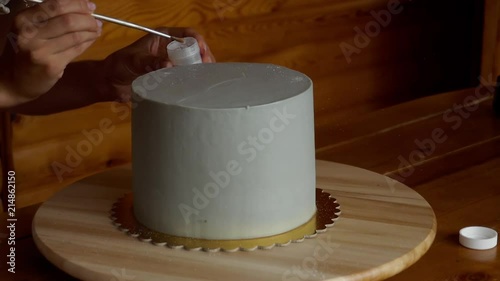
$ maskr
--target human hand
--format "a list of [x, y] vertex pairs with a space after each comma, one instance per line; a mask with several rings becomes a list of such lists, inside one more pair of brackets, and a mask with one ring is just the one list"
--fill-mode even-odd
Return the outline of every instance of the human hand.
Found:
[[[107, 87], [108, 93], [104, 94], [103, 100], [123, 101], [122, 102], [129, 101], [132, 93], [131, 83], [139, 76], [155, 70], [173, 66], [169, 60], [166, 47], [172, 40], [154, 35], [150, 34], [141, 38], [132, 44], [112, 54], [105, 59], [103, 69], [106, 82], [112, 87]], [[208, 45], [203, 37], [192, 28], [157, 28], [158, 31], [169, 34], [176, 37], [194, 37], [198, 42], [203, 63], [214, 63], [215, 59]]]
[[13, 55], [7, 59], [7, 68], [11, 69], [9, 82], [13, 92], [18, 96], [20, 102], [25, 102], [36, 98], [50, 90], [62, 76], [67, 65], [75, 58], [84, 52], [100, 35], [102, 23], [94, 19], [91, 14], [95, 9], [95, 5], [87, 0], [48, 0], [43, 3], [29, 8], [23, 11], [16, 16], [14, 24], [14, 30], [17, 35], [16, 43], [13, 47]]
[[[198, 43], [200, 50], [200, 54], [202, 58], [202, 63], [215, 63], [216, 61], [207, 43], [201, 34], [197, 33], [194, 29], [190, 28], [169, 28], [165, 30], [159, 30], [169, 34], [173, 36], [181, 38], [188, 37], [192, 37], [196, 39]], [[169, 59], [165, 67], [173, 67], [173, 65]], [[166, 46], [164, 49], [166, 55]]]

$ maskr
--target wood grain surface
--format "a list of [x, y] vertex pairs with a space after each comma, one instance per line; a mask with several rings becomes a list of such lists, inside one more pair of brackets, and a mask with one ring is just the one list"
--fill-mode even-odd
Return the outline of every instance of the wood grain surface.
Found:
[[489, 75], [496, 77], [500, 75], [500, 32], [499, 28], [500, 18], [500, 2], [495, 0], [484, 0], [484, 16], [483, 39], [482, 55], [481, 76], [486, 77]]
[[[454, 131], [448, 131], [450, 139], [440, 144], [433, 154], [410, 165], [416, 169], [401, 180], [422, 195], [433, 208], [437, 219], [437, 232], [434, 242], [429, 250], [421, 259], [404, 271], [388, 279], [390, 281], [492, 281], [500, 279], [500, 247], [485, 251], [476, 251], [461, 247], [458, 242], [458, 231], [463, 227], [474, 225], [482, 225], [500, 231], [500, 182], [498, 176], [500, 172], [500, 119], [495, 119], [491, 107], [491, 99], [487, 99]], [[406, 158], [411, 152], [419, 149], [414, 143], [408, 142], [403, 146], [397, 146], [402, 141], [428, 138], [436, 126], [436, 116], [440, 116], [448, 109], [453, 109], [453, 104], [461, 104], [467, 96], [474, 95], [476, 88], [462, 91], [452, 92], [420, 99], [353, 118], [349, 123], [336, 126], [324, 125], [317, 128], [333, 140], [331, 144], [326, 143], [318, 153], [318, 158], [331, 161], [343, 161], [355, 166], [372, 170], [380, 174], [388, 174], [399, 169], [399, 154]], [[7, 264], [0, 262], [0, 279], [12, 281], [75, 281], [76, 279], [64, 273], [49, 262], [36, 250], [31, 234], [32, 219], [39, 205], [18, 209], [16, 216], [18, 220], [16, 227], [16, 275], [7, 273]], [[2, 257], [8, 253], [9, 247], [6, 242], [6, 213], [0, 215], [0, 253]], [[356, 146], [364, 150], [364, 155], [355, 154]], [[333, 149], [336, 153], [329, 153], [328, 149]], [[473, 136], [483, 136], [480, 140]], [[356, 143], [366, 143], [361, 147]], [[116, 277], [107, 281], [117, 281]], [[389, 152], [393, 157], [386, 157]], [[393, 164], [387, 166], [387, 161]], [[449, 125], [445, 122], [440, 125]]]
[[[356, 28], [362, 30], [375, 21], [374, 14], [387, 10], [388, 0], [272, 0], [188, 0], [184, 1], [166, 0], [122, 0], [112, 1], [96, 0], [97, 12], [152, 27], [161, 26], [192, 26], [205, 36], [219, 62], [234, 61], [275, 63], [301, 71], [311, 77], [314, 82], [316, 124], [338, 126], [350, 121], [353, 117], [408, 100], [446, 90], [475, 85], [479, 70], [482, 18], [481, 9], [482, 1], [455, 1], [401, 0], [402, 12], [391, 16], [388, 25], [380, 28], [380, 33], [360, 46], [349, 62], [339, 46], [344, 43], [356, 47]], [[85, 176], [130, 161], [130, 129], [129, 116], [114, 112], [111, 104], [105, 103], [51, 116], [37, 117], [17, 116], [13, 124], [13, 152], [15, 168], [18, 173], [19, 207], [45, 201], [56, 191]], [[101, 59], [141, 37], [144, 33], [105, 22], [103, 36], [78, 60]], [[99, 121], [110, 118], [117, 129], [106, 135], [99, 144], [92, 146], [92, 152], [75, 165], [65, 159], [71, 156], [70, 150], [87, 141], [84, 130], [99, 129]], [[57, 177], [52, 165], [56, 162], [66, 165], [70, 170], [61, 177]], [[333, 142], [329, 135], [316, 134], [319, 145]]]
[[112, 225], [109, 216], [109, 211], [113, 203], [125, 193], [131, 191], [131, 173], [129, 169], [113, 170], [78, 182], [60, 192], [40, 207], [33, 221], [33, 237], [40, 251], [59, 268], [82, 280], [107, 281], [116, 274], [125, 274], [133, 280], [297, 280], [305, 278], [309, 280], [381, 280], [398, 273], [415, 262], [428, 250], [435, 236], [436, 222], [432, 208], [418, 193], [381, 175], [354, 167], [323, 161], [317, 161], [317, 186], [335, 196], [341, 206], [342, 213], [334, 227], [312, 239], [285, 247], [277, 247], [271, 250], [259, 250], [252, 252], [222, 253], [191, 252], [183, 250], [174, 250], [142, 242], [125, 235]]

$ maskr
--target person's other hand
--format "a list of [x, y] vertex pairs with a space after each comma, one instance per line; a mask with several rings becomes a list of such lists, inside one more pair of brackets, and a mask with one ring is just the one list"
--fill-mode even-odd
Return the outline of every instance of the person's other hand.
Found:
[[17, 36], [16, 44], [13, 44], [13, 56], [9, 56], [7, 67], [13, 70], [9, 80], [12, 91], [24, 101], [32, 100], [49, 91], [62, 76], [67, 65], [74, 59], [85, 51], [101, 34], [102, 23], [90, 15], [96, 9], [95, 5], [87, 0], [48, 0], [43, 3], [24, 10], [15, 17], [14, 29]]
[[[106, 89], [111, 93], [106, 93], [103, 99], [124, 102], [129, 101], [132, 94], [131, 83], [139, 76], [155, 70], [172, 66], [167, 54], [167, 45], [173, 40], [150, 34], [141, 38], [132, 44], [112, 54], [105, 59], [103, 70], [106, 81], [111, 87]], [[158, 31], [169, 34], [176, 37], [194, 37], [198, 43], [203, 63], [214, 63], [215, 59], [208, 45], [202, 35], [190, 28], [157, 28]]]

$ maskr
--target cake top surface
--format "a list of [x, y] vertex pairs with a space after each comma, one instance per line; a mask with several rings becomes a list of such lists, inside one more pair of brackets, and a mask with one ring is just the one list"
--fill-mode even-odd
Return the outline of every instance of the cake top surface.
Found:
[[193, 108], [222, 109], [249, 107], [275, 103], [299, 95], [312, 87], [312, 82], [305, 74], [283, 67], [270, 64], [246, 63], [215, 63], [211, 64], [199, 64], [162, 69], [144, 75], [135, 80], [132, 86], [135, 93], [142, 98], [160, 103]]

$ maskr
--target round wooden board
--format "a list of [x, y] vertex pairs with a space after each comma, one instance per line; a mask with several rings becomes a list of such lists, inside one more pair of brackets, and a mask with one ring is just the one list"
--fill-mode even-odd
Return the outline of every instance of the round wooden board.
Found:
[[317, 187], [327, 191], [338, 200], [342, 213], [332, 228], [313, 239], [283, 247], [276, 247], [271, 250], [229, 253], [222, 252], [212, 253], [170, 249], [139, 241], [120, 232], [111, 222], [109, 215], [110, 208], [116, 200], [131, 189], [131, 169], [121, 168], [96, 175], [74, 184], [59, 193], [40, 207], [33, 221], [33, 236], [36, 244], [44, 256], [62, 270], [82, 280], [102, 281], [211, 280], [278, 280], [289, 281], [312, 280], [381, 280], [397, 274], [418, 260], [429, 248], [435, 236], [436, 222], [432, 208], [419, 194], [402, 184], [375, 173], [355, 167], [317, 160]]

